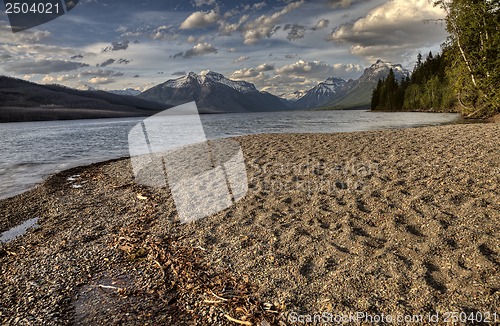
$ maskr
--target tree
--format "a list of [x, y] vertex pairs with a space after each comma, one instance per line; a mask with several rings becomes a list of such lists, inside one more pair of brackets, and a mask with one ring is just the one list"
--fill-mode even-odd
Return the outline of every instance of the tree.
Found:
[[446, 13], [446, 28], [450, 35], [448, 58], [454, 68], [451, 74], [456, 81], [455, 87], [462, 112], [466, 117], [485, 117], [499, 112], [500, 102], [500, 0], [431, 0], [434, 4], [440, 6]]

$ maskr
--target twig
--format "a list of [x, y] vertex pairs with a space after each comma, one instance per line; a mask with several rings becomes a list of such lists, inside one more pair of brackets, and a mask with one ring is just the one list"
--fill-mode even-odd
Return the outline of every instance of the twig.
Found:
[[225, 301], [221, 300], [205, 300], [202, 302], [206, 303], [211, 304], [223, 303]]
[[165, 271], [162, 265], [156, 260], [154, 260], [154, 264], [155, 262], [161, 270], [162, 272], [162, 276], [164, 279], [165, 275]]
[[99, 284], [98, 287], [108, 289], [112, 289], [116, 290], [121, 291], [124, 289], [112, 286], [108, 286]]
[[199, 249], [203, 251], [207, 251], [208, 250], [200, 246], [197, 246], [193, 248], [198, 249]]
[[218, 299], [225, 301], [229, 301], [231, 299], [227, 299], [219, 296], [214, 293], [213, 291], [209, 290], [210, 293]]
[[226, 314], [227, 315], [224, 315], [228, 320], [239, 324], [244, 325], [252, 326], [252, 323], [251, 322], [243, 321], [236, 319], [233, 318]]

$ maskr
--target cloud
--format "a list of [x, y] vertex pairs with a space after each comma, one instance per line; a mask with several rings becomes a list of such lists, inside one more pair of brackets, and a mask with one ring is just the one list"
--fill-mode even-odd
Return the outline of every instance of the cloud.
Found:
[[240, 63], [245, 61], [251, 58], [247, 56], [241, 56], [239, 57], [232, 62], [235, 63]]
[[250, 8], [256, 10], [260, 10], [264, 8], [264, 7], [268, 5], [264, 2], [259, 2], [261, 3], [256, 3]]
[[332, 32], [329, 39], [341, 43], [351, 44], [350, 54], [360, 55], [372, 61], [379, 59], [390, 61], [400, 61], [402, 57], [414, 56], [415, 49], [426, 47], [443, 41], [447, 37], [443, 26], [424, 22], [428, 20], [439, 19], [445, 16], [441, 8], [435, 7], [426, 0], [407, 1], [403, 0], [393, 0], [372, 10], [364, 17], [359, 19], [352, 23], [342, 25]]
[[325, 79], [330, 76], [333, 76], [342, 78], [346, 78], [355, 74], [361, 73], [363, 70], [362, 66], [351, 64], [336, 64], [332, 65], [319, 61], [310, 61], [300, 60], [296, 62], [276, 69], [276, 73], [280, 75], [290, 75], [321, 79]]
[[112, 45], [105, 48], [101, 51], [102, 53], [116, 51], [122, 50], [126, 50], [129, 46], [129, 42], [130, 41], [126, 40], [122, 42], [113, 42]]
[[213, 10], [208, 12], [202, 12], [200, 11], [192, 13], [184, 22], [182, 22], [179, 28], [182, 29], [198, 29], [207, 27], [215, 23], [220, 19], [219, 14]]
[[124, 59], [122, 58], [118, 60], [117, 63], [120, 64], [127, 64], [131, 62], [130, 60]]
[[293, 91], [298, 91], [302, 92], [311, 88], [315, 86], [318, 82], [314, 80], [299, 76], [287, 75], [280, 75], [278, 74], [259, 83], [262, 91], [267, 91], [274, 94], [280, 94], [289, 93]]
[[115, 79], [107, 77], [93, 77], [88, 80], [89, 83], [94, 84], [101, 85], [113, 83], [115, 82]]
[[279, 28], [277, 25], [280, 21], [283, 16], [298, 8], [304, 4], [304, 0], [293, 2], [284, 7], [282, 10], [275, 13], [271, 15], [263, 15], [259, 17], [253, 21], [246, 24], [242, 27], [242, 31], [245, 44], [253, 44], [262, 39], [271, 37]]
[[234, 71], [230, 78], [240, 80], [248, 80], [255, 81], [256, 78], [261, 80], [270, 78], [268, 76], [263, 73], [265, 72], [274, 70], [274, 65], [271, 65], [267, 63], [265, 63], [260, 65], [255, 68], [244, 68]]
[[124, 75], [122, 72], [118, 72], [111, 70], [94, 69], [96, 70], [89, 70], [78, 73], [73, 74], [57, 75], [56, 76], [48, 74], [41, 81], [48, 84], [53, 83], [63, 83], [67, 81], [74, 80], [80, 81], [83, 79], [87, 79], [88, 82], [92, 84], [107, 84], [115, 82], [114, 77], [120, 77]]
[[71, 57], [72, 60], [79, 59], [81, 59], [85, 57], [81, 54], [77, 54], [79, 55], [75, 55]]
[[328, 27], [329, 23], [329, 20], [325, 19], [320, 19], [315, 26], [310, 29], [315, 30], [320, 30], [325, 28]]
[[60, 75], [56, 76], [46, 75], [42, 80], [42, 82], [47, 84], [52, 83], [59, 83], [74, 79], [77, 77], [74, 75]]
[[80, 78], [83, 77], [92, 77], [90, 78], [99, 77], [119, 77], [124, 75], [124, 73], [115, 71], [113, 70], [108, 70], [96, 69], [94, 70], [89, 70], [81, 72], [76, 75]]
[[31, 30], [29, 29], [19, 33], [12, 33], [12, 29], [8, 23], [4, 21], [0, 21], [0, 43], [38, 43], [45, 39], [49, 38], [52, 34], [48, 31], [36, 30]]
[[192, 35], [187, 38], [187, 42], [192, 43], [199, 43], [203, 42], [206, 38], [206, 36], [197, 36], [199, 37], [193, 36]]
[[7, 71], [16, 73], [21, 74], [47, 74], [60, 72], [67, 71], [76, 70], [83, 67], [87, 67], [90, 65], [82, 63], [73, 61], [57, 60], [49, 60], [44, 59], [40, 60], [26, 62], [17, 62], [7, 66], [4, 69]]
[[151, 34], [151, 38], [155, 40], [175, 40], [179, 38], [180, 34], [177, 33], [177, 29], [175, 26], [169, 25], [164, 25], [157, 27]]
[[244, 16], [240, 17], [239, 21], [234, 23], [230, 23], [223, 21], [219, 22], [219, 28], [218, 30], [220, 35], [229, 35], [234, 32], [241, 30], [242, 25], [246, 22], [247, 22], [250, 16], [248, 15], [242, 15]]
[[194, 0], [194, 3], [196, 7], [199, 7], [207, 5], [216, 5], [216, 1], [214, 0]]
[[112, 59], [109, 59], [100, 64], [95, 65], [99, 67], [104, 67], [112, 64], [115, 63], [116, 60]]
[[185, 76], [187, 74], [186, 71], [178, 71], [171, 74], [174, 76]]
[[208, 43], [200, 43], [196, 45], [191, 49], [187, 50], [182, 56], [185, 58], [190, 58], [194, 56], [200, 56], [213, 53], [217, 53], [217, 49], [212, 45]]
[[262, 72], [274, 70], [274, 65], [268, 64], [269, 63], [265, 63], [263, 64], [262, 64], [256, 67], [256, 70]]
[[121, 25], [115, 30], [115, 31], [121, 34], [126, 32], [128, 31], [128, 27]]
[[333, 8], [346, 8], [357, 3], [367, 2], [370, 0], [328, 0], [328, 4]]
[[247, 80], [251, 78], [254, 78], [258, 76], [263, 76], [263, 72], [259, 72], [257, 69], [253, 68], [242, 68], [242, 69], [234, 71], [232, 75], [230, 77], [231, 79], [240, 80]]
[[297, 24], [287, 24], [283, 27], [285, 31], [290, 30], [286, 38], [290, 41], [299, 39], [304, 38], [305, 30], [306, 30], [305, 26]]

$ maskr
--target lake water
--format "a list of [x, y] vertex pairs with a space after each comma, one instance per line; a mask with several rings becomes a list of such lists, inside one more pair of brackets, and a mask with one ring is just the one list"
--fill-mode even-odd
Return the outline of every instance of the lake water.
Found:
[[[6, 198], [28, 190], [51, 174], [73, 167], [122, 157], [129, 156], [128, 141], [128, 134], [132, 128], [143, 120], [136, 118], [110, 119], [14, 123], [0, 124], [0, 198]], [[223, 114], [205, 115], [201, 117], [204, 129], [209, 139], [260, 133], [324, 133], [362, 131], [380, 129], [403, 128], [430, 125], [437, 125], [457, 122], [460, 117], [456, 114], [405, 113], [388, 113], [360, 111], [296, 111], [289, 112], [252, 113], [246, 114]], [[181, 132], [182, 125], [174, 124], [168, 128], [173, 138], [176, 128]]]

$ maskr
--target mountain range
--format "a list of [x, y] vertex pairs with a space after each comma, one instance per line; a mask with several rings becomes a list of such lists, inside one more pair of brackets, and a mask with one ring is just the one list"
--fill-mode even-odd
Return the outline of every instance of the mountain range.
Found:
[[352, 80], [346, 81], [342, 79], [331, 77], [306, 92], [305, 95], [295, 101], [292, 101], [291, 106], [295, 108], [337, 109], [368, 109], [370, 105], [372, 93], [377, 84], [379, 79], [385, 79], [392, 68], [397, 80], [401, 81], [411, 74], [399, 64], [391, 64], [379, 60], [370, 67], [365, 69], [361, 77], [356, 80]]
[[231, 80], [216, 72], [208, 71], [197, 74], [192, 72], [184, 76], [164, 82], [141, 93], [133, 89], [110, 91], [102, 91], [91, 89], [83, 91], [56, 85], [41, 85], [10, 77], [0, 76], [0, 122], [18, 121], [117, 117], [130, 116], [148, 116], [171, 107], [189, 102], [196, 101], [200, 113], [252, 112], [315, 109], [366, 109], [370, 107], [371, 95], [379, 79], [386, 78], [391, 68], [394, 71], [396, 78], [400, 80], [410, 75], [401, 65], [387, 63], [380, 60], [365, 70], [359, 79], [346, 81], [335, 77], [330, 77], [307, 91], [298, 91], [278, 97], [267, 92], [260, 91], [250, 82]]
[[243, 81], [233, 81], [216, 72], [209, 71], [198, 75], [192, 72], [185, 76], [172, 80], [166, 82], [151, 88], [138, 95], [138, 97], [146, 100], [155, 101], [173, 106], [192, 101], [196, 101], [200, 113], [246, 112], [287, 110], [288, 106], [280, 98], [269, 93], [258, 91], [253, 84]]
[[258, 91], [253, 84], [243, 81], [233, 81], [216, 72], [208, 71], [198, 75], [192, 72], [185, 76], [170, 80], [149, 89], [137, 96], [140, 98], [155, 101], [173, 106], [192, 101], [196, 102], [201, 113], [239, 112], [272, 111], [296, 109], [346, 109], [361, 108], [366, 109], [370, 107], [372, 93], [377, 84], [378, 80], [386, 78], [392, 68], [397, 79], [401, 80], [409, 76], [409, 72], [400, 65], [387, 63], [379, 60], [370, 67], [366, 69], [361, 77], [356, 80], [347, 81], [334, 77], [330, 77], [316, 86], [304, 92], [297, 91], [277, 97], [269, 93]]

